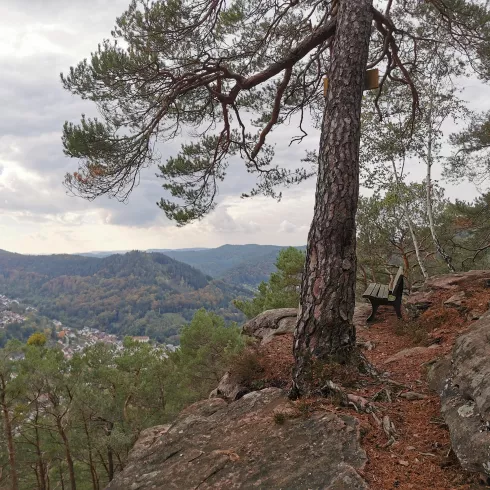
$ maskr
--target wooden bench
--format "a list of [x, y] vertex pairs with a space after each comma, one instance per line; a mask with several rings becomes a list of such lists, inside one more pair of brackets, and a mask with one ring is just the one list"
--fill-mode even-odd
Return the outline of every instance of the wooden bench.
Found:
[[403, 268], [400, 266], [393, 282], [392, 290], [386, 285], [375, 283], [371, 283], [363, 294], [363, 298], [367, 298], [370, 302], [373, 310], [367, 320], [369, 322], [373, 321], [378, 308], [381, 305], [392, 305], [396, 312], [398, 318], [402, 318], [401, 311], [401, 305], [403, 290]]

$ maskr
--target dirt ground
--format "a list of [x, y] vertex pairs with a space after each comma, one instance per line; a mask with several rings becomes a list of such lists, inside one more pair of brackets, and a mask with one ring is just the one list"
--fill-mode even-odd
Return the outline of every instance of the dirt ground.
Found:
[[[440, 398], [429, 390], [426, 379], [428, 364], [450, 352], [457, 337], [471, 326], [472, 321], [467, 318], [467, 311], [485, 312], [490, 302], [490, 290], [465, 285], [466, 298], [464, 312], [442, 305], [455, 291], [439, 290], [431, 294], [432, 307], [415, 321], [409, 320], [405, 311], [403, 320], [398, 320], [391, 307], [381, 307], [375, 322], [368, 327], [364, 323], [370, 308], [363, 308], [356, 316], [358, 342], [369, 347], [364, 352], [369, 361], [392, 382], [381, 382], [365, 375], [353, 380], [346, 378], [335, 380], [344, 386], [347, 392], [364, 397], [375, 405], [375, 415], [359, 412], [352, 406], [338, 406], [338, 401], [321, 398], [298, 401], [303, 411], [306, 404], [310, 410], [324, 410], [349, 413], [360, 419], [362, 444], [367, 453], [368, 461], [362, 474], [373, 490], [409, 489], [416, 490], [466, 490], [481, 489], [478, 475], [470, 475], [461, 469], [451, 449], [448, 429], [440, 415]], [[284, 335], [260, 348], [261, 363], [264, 369], [262, 377], [267, 383], [287, 388], [293, 363], [292, 350], [292, 335]], [[382, 422], [387, 416], [390, 422], [391, 438], [384, 429]], [[415, 392], [420, 399], [410, 401], [404, 397], [407, 392]]]

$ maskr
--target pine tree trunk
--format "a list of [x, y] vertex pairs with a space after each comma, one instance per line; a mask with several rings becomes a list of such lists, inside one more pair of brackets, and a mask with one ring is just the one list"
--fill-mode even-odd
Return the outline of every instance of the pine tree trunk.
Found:
[[292, 398], [313, 390], [312, 369], [314, 364], [332, 362], [349, 363], [357, 357], [355, 329], [352, 322], [355, 303], [356, 263], [356, 232], [355, 219], [357, 208], [359, 188], [359, 158], [361, 105], [372, 18], [372, 0], [341, 0], [337, 16], [337, 27], [333, 46], [328, 89], [320, 142], [319, 163], [314, 215], [309, 234], [305, 267], [302, 284], [300, 307], [294, 342], [295, 367], [293, 377]]
[[74, 466], [69, 443], [65, 430], [63, 428], [62, 423], [60, 418], [57, 418], [56, 420], [58, 431], [63, 441], [65, 451], [65, 455], [68, 468], [71, 490], [76, 490], [76, 482]]
[[39, 477], [40, 481], [39, 490], [46, 490], [46, 470], [42, 453], [41, 446], [41, 441], [38, 422], [39, 416], [39, 405], [36, 399], [35, 405], [36, 409], [36, 413], [35, 417], [34, 424], [36, 443], [36, 451], [39, 468]]
[[13, 434], [10, 416], [6, 400], [5, 394], [7, 383], [3, 375], [0, 379], [1, 383], [0, 390], [0, 405], [1, 405], [4, 418], [4, 426], [5, 436], [7, 440], [9, 462], [10, 468], [10, 472], [11, 486], [12, 490], [17, 490], [19, 489], [16, 461], [15, 448], [13, 438]]

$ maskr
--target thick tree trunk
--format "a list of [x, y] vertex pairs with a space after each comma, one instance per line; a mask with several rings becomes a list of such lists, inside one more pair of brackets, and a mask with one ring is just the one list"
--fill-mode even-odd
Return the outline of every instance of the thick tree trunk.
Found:
[[301, 298], [294, 343], [295, 367], [293, 377], [292, 398], [307, 393], [313, 388], [312, 369], [316, 363], [338, 362], [345, 363], [351, 362], [356, 357], [356, 334], [352, 321], [355, 302], [356, 262], [356, 234], [355, 219], [357, 208], [359, 188], [359, 158], [361, 105], [372, 18], [372, 0], [340, 0], [329, 78], [329, 84], [322, 128], [314, 215], [308, 238], [307, 254], [302, 284]]
[[2, 376], [0, 379], [1, 383], [0, 388], [0, 405], [1, 405], [4, 418], [4, 426], [5, 436], [7, 440], [8, 453], [10, 469], [11, 486], [12, 490], [17, 490], [19, 489], [16, 461], [15, 448], [13, 438], [13, 433], [9, 410], [7, 405], [5, 393], [7, 385], [6, 379]]

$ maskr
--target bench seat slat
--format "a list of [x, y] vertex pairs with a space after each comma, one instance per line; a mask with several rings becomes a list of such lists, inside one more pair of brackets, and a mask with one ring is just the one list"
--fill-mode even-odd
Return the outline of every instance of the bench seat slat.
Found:
[[376, 285], [376, 283], [370, 283], [366, 290], [363, 294], [363, 297], [367, 297], [372, 295], [372, 292], [374, 288]]
[[378, 298], [385, 299], [387, 299], [388, 298], [389, 290], [388, 286], [386, 285], [382, 285], [378, 293]]

